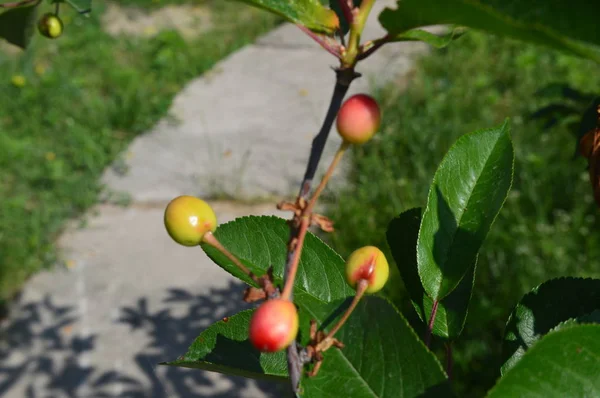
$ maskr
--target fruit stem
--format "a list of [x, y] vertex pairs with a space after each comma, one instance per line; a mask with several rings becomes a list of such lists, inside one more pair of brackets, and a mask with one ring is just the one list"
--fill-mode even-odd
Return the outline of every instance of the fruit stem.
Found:
[[428, 348], [430, 345], [432, 332], [435, 321], [435, 319], [437, 312], [439, 301], [435, 300], [432, 307], [430, 318], [427, 329], [425, 333], [425, 343]]
[[326, 186], [334, 171], [346, 151], [350, 145], [349, 141], [343, 140], [332, 161], [328, 169], [322, 179], [319, 185], [316, 189], [305, 210], [305, 212], [310, 214], [314, 208], [318, 198]]
[[341, 159], [343, 155], [350, 145], [345, 139], [341, 144], [332, 161], [328, 169], [314, 193], [308, 204], [304, 209], [302, 213], [297, 239], [294, 244], [296, 248], [293, 253], [291, 262], [287, 272], [285, 284], [281, 296], [284, 300], [290, 300], [292, 296], [292, 290], [298, 267], [305, 236], [310, 225], [311, 215], [318, 198], [326, 186], [334, 171]]
[[240, 260], [236, 257], [223, 246], [214, 235], [211, 231], [205, 233], [202, 240], [206, 243], [212, 246], [218, 250], [222, 253], [229, 259], [244, 273], [250, 278], [259, 286], [261, 285], [260, 279], [250, 271], [247, 267], [242, 264]]
[[333, 328], [328, 332], [326, 336], [316, 347], [317, 352], [323, 351], [325, 348], [330, 346], [330, 341], [339, 330], [345, 323], [349, 317], [356, 307], [369, 285], [367, 279], [360, 279], [357, 284], [356, 293], [350, 305], [342, 317]]
[[336, 70], [336, 82], [328, 110], [319, 133], [315, 137], [312, 142], [309, 160], [307, 165], [299, 193], [299, 197], [307, 200], [311, 189], [313, 179], [315, 174], [326, 142], [331, 128], [351, 83], [355, 78], [360, 77], [360, 74], [356, 73], [353, 68], [348, 69], [340, 69]]
[[291, 254], [291, 262], [287, 268], [286, 278], [284, 288], [280, 297], [285, 300], [292, 300], [292, 289], [294, 284], [305, 237], [310, 223], [310, 216], [302, 215], [297, 238], [295, 238], [294, 243], [295, 248]]
[[[307, 200], [311, 190], [312, 182], [331, 128], [351, 83], [356, 78], [360, 77], [360, 74], [356, 73], [353, 67], [344, 67], [342, 62], [342, 67], [335, 70], [336, 74], [336, 82], [327, 112], [319, 132], [313, 139], [309, 158], [298, 196], [298, 201]], [[310, 214], [304, 213], [301, 217], [295, 216], [290, 228], [290, 236], [285, 271], [286, 298], [292, 301], [294, 282], [306, 232], [310, 222]], [[301, 357], [297, 343], [293, 342], [288, 348], [287, 353], [288, 371], [293, 391], [297, 393], [303, 367], [306, 362]]]

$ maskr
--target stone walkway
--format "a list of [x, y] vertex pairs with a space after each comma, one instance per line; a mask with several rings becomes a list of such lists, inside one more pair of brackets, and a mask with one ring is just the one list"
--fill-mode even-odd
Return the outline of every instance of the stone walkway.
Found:
[[[132, 143], [126, 159], [127, 173], [118, 173], [116, 168], [107, 170], [103, 179], [109, 189], [130, 195], [133, 204], [126, 208], [108, 205], [99, 206], [84, 228], [69, 228], [59, 241], [68, 265], [40, 273], [30, 280], [3, 326], [0, 341], [0, 395], [9, 398], [36, 397], [250, 397], [283, 396], [283, 387], [214, 373], [157, 366], [184, 353], [197, 334], [213, 322], [244, 307], [238, 299], [243, 287], [208, 259], [199, 248], [180, 248], [169, 239], [161, 222], [164, 208], [169, 199], [184, 193], [210, 198], [233, 198], [229, 201], [211, 200], [221, 223], [248, 214], [273, 214], [290, 217], [274, 210], [275, 198], [292, 198], [297, 190], [309, 152], [311, 140], [324, 115], [333, 88], [335, 60], [306, 37], [293, 25], [284, 25], [222, 61], [212, 72], [191, 82], [175, 100], [170, 113], [178, 123], [166, 119]], [[381, 83], [409, 71], [414, 56], [427, 50], [421, 43], [390, 44], [359, 67], [364, 76], [353, 85], [352, 93], [370, 91], [373, 82]], [[340, 143], [334, 131], [327, 147], [325, 164]], [[382, 32], [374, 17], [364, 38], [379, 37]], [[379, 10], [392, 1], [378, 1]]]

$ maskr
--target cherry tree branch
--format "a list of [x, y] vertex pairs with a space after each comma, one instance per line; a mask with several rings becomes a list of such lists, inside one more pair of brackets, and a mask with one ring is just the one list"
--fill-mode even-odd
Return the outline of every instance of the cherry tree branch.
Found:
[[[296, 203], [300, 205], [308, 201], [312, 186], [312, 182], [319, 164], [330, 130], [352, 81], [360, 76], [352, 67], [336, 69], [336, 81], [328, 110], [319, 132], [313, 140], [309, 158]], [[312, 214], [312, 206], [306, 206], [297, 213], [291, 221], [290, 235], [284, 280], [287, 286], [283, 288], [291, 301], [293, 298], [293, 285], [303, 245], [303, 240], [309, 226]], [[293, 342], [287, 349], [288, 370], [293, 391], [297, 392], [302, 374], [303, 366], [311, 359], [306, 354], [306, 350], [298, 346], [297, 342]]]
[[368, 57], [376, 51], [385, 44], [390, 42], [392, 39], [389, 34], [381, 38], [370, 41], [361, 46], [360, 51], [357, 58], [358, 60], [362, 60]]
[[2, 3], [0, 3], [0, 8], [15, 8], [29, 6], [33, 5], [37, 5], [43, 0], [21, 0], [21, 1]]

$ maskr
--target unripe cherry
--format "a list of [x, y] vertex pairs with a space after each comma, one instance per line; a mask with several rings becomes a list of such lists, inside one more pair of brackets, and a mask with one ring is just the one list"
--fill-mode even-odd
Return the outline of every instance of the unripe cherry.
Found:
[[39, 19], [38, 24], [38, 29], [41, 34], [46, 37], [53, 39], [57, 38], [62, 35], [63, 29], [63, 24], [60, 18], [56, 15], [52, 13], [46, 13]]
[[366, 142], [378, 131], [381, 121], [381, 112], [376, 100], [366, 94], [359, 94], [351, 97], [343, 103], [338, 113], [336, 124], [338, 132], [343, 139], [348, 142], [354, 144], [362, 144]]
[[359, 280], [363, 279], [368, 281], [368, 286], [365, 293], [374, 293], [382, 289], [389, 277], [389, 266], [386, 257], [382, 251], [376, 247], [372, 246], [365, 246], [353, 252], [348, 258], [346, 262], [346, 278], [349, 284], [355, 288]]
[[286, 348], [295, 340], [298, 332], [299, 323], [297, 310], [294, 304], [290, 301], [282, 299], [270, 299], [261, 304], [251, 318], [249, 330], [249, 338], [255, 348], [262, 352], [276, 352]]
[[210, 206], [204, 201], [196, 197], [183, 195], [172, 200], [166, 207], [164, 215], [164, 223], [168, 233], [174, 241], [184, 246], [194, 246], [199, 245], [207, 231], [214, 232], [217, 226], [216, 215]]

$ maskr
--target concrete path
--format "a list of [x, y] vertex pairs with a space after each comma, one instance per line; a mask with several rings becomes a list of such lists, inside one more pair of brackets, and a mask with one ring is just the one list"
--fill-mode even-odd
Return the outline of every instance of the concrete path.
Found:
[[[274, 200], [250, 206], [245, 202], [295, 196], [308, 154], [311, 140], [322, 120], [334, 82], [334, 58], [317, 47], [294, 26], [286, 24], [221, 62], [212, 72], [190, 83], [174, 101], [171, 113], [179, 122], [174, 124], [165, 119], [151, 131], [135, 139], [125, 160], [129, 171], [123, 175], [110, 168], [103, 178], [109, 189], [130, 195], [134, 203], [127, 208], [100, 205], [84, 228], [69, 228], [59, 241], [68, 265], [38, 274], [30, 280], [2, 328], [0, 343], [0, 396], [11, 398], [34, 397], [249, 397], [282, 396], [284, 390], [277, 386], [209, 372], [160, 367], [155, 364], [182, 355], [195, 337], [212, 322], [244, 308], [239, 299], [243, 287], [215, 265], [197, 248], [182, 248], [171, 241], [164, 230], [161, 217], [168, 200], [183, 193], [212, 198], [234, 198], [234, 202], [211, 201], [222, 223], [247, 214], [285, 214], [274, 212]], [[352, 92], [369, 91], [372, 82], [381, 83], [409, 70], [413, 56], [427, 50], [424, 45], [415, 43], [390, 45], [360, 66], [364, 77], [355, 83]], [[380, 36], [379, 24], [373, 19], [365, 38]], [[334, 131], [327, 149], [328, 158], [339, 143]], [[392, 2], [378, 1], [377, 9]]]

